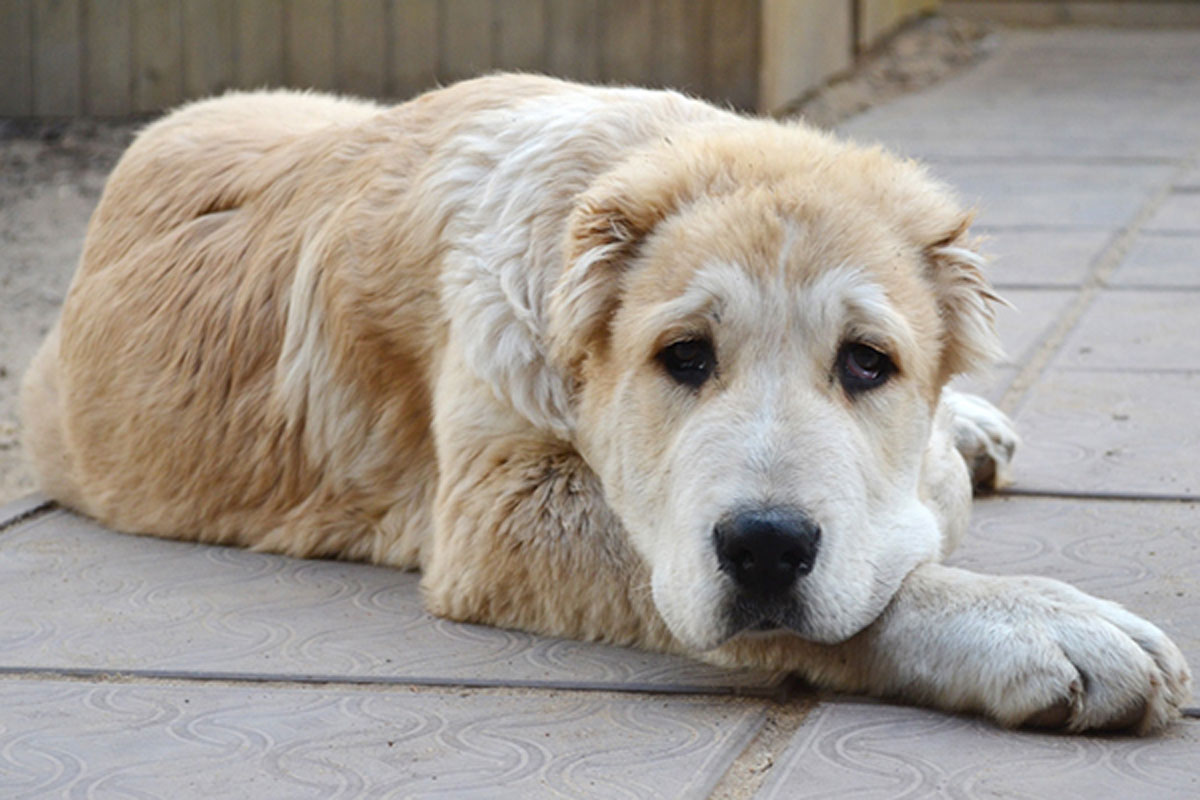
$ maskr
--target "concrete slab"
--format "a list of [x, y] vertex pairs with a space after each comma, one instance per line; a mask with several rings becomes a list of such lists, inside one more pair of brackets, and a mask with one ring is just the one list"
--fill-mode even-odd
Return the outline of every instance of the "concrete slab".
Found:
[[1200, 233], [1200, 190], [1190, 189], [1186, 191], [1174, 191], [1166, 199], [1163, 204], [1146, 224], [1145, 230], [1151, 232], [1171, 232], [1178, 231], [1194, 233]]
[[1102, 230], [1092, 231], [1060, 230], [1056, 231], [1000, 230], [993, 232], [985, 226], [975, 226], [975, 230], [987, 238], [983, 249], [993, 257], [988, 273], [994, 285], [1002, 289], [1009, 287], [1058, 287], [1079, 286], [1084, 280], [1091, 266], [1111, 241], [1112, 233]]
[[312, 561], [114, 533], [66, 511], [56, 510], [16, 524], [0, 533], [0, 672], [46, 671], [75, 674], [118, 673], [156, 676], [368, 683], [602, 688], [638, 691], [774, 693], [781, 676], [713, 668], [688, 659], [452, 622], [431, 617], [422, 607], [416, 574], [346, 562]]
[[1000, 307], [996, 309], [997, 329], [1006, 354], [1001, 366], [1021, 365], [1027, 362], [1057, 320], [1078, 295], [1077, 291], [1053, 289], [1036, 290], [1010, 289], [1002, 292], [1002, 296], [1012, 304], [1012, 308]]
[[1051, 498], [1015, 497], [977, 501], [969, 535], [948, 563], [985, 573], [1012, 575], [1037, 575], [1065, 581], [1085, 591], [1122, 604], [1155, 623], [1176, 641], [1192, 665], [1200, 664], [1200, 514], [1200, 503], [1096, 501]]
[[1096, 164], [1004, 162], [938, 162], [933, 165], [934, 174], [956, 187], [966, 202], [979, 208], [978, 222], [991, 228], [1017, 227], [1036, 228], [1056, 227], [1111, 230], [1129, 223], [1141, 207], [1174, 170], [1171, 166], [1138, 164]]
[[1064, 342], [1061, 351], [1053, 363], [1059, 367], [1098, 369], [1160, 370], [1200, 370], [1200, 291], [1102, 291], [1091, 304]]
[[1200, 289], [1200, 233], [1188, 234], [1165, 234], [1145, 233], [1135, 240], [1126, 256], [1111, 276], [1109, 285], [1118, 287], [1171, 288], [1189, 288]]
[[976, 394], [986, 398], [994, 403], [998, 403], [1018, 373], [1018, 368], [1009, 366], [997, 366], [989, 370], [976, 374], [965, 375], [956, 377], [951, 381], [951, 386], [960, 391]]
[[7, 798], [88, 797], [295, 798], [444, 797], [480, 799], [554, 797], [703, 798], [762, 724], [762, 710], [741, 702], [698, 701], [680, 697], [633, 698], [558, 693], [522, 696], [437, 691], [255, 688], [213, 685], [143, 685], [10, 680], [0, 682], [4, 721], [0, 731], [0, 796]]
[[1155, 798], [1185, 800], [1200, 794], [1200, 776], [1195, 757], [1200, 745], [1200, 723], [1182, 723], [1160, 737], [1150, 740], [1115, 737], [1086, 737], [1006, 731], [980, 720], [866, 702], [836, 702], [823, 705], [804, 722], [756, 798], [767, 800], [794, 798], [842, 800], [848, 797], [864, 800], [929, 797], [970, 798], [1055, 798], [1059, 800], [1097, 800], [1101, 798]]
[[1200, 397], [1200, 373], [1085, 371], [1055, 369], [1047, 372], [1031, 391], [1014, 416], [1023, 441], [1012, 464], [1016, 488], [1052, 491], [1162, 495], [1200, 497], [1200, 429], [1197, 425], [1196, 397]]

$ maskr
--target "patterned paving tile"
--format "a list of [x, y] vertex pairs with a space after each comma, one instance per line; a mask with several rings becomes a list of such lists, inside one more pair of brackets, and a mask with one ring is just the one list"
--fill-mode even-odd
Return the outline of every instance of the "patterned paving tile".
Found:
[[1002, 364], [1008, 366], [1024, 364], [1029, 359], [1058, 319], [1077, 296], [1077, 291], [1066, 289], [1014, 289], [1000, 292], [1013, 307], [1000, 307], [996, 309], [997, 329], [1006, 354]]
[[1169, 195], [1163, 204], [1145, 226], [1147, 231], [1177, 231], [1200, 232], [1200, 191], [1191, 186], [1185, 191], [1176, 191]]
[[1172, 168], [1164, 165], [1040, 163], [1007, 163], [942, 162], [934, 165], [933, 172], [957, 188], [967, 202], [979, 206], [979, 224], [994, 228], [1014, 226], [1028, 227], [1065, 226], [1098, 229], [1113, 229], [1128, 223], [1157, 187], [1170, 176]]
[[1100, 369], [1165, 370], [1200, 370], [1200, 292], [1122, 290], [1106, 291], [1099, 294], [1067, 338], [1054, 362], [1054, 366]]
[[1200, 496], [1200, 429], [1197, 425], [1196, 397], [1200, 397], [1200, 373], [1155, 373], [1064, 370], [1049, 370], [1031, 390], [1014, 417], [1022, 439], [1012, 466], [1016, 486], [1031, 489]]
[[0, 795], [5, 798], [94, 797], [314, 798], [321, 800], [393, 797], [502, 798], [703, 798], [762, 724], [763, 713], [752, 704], [672, 697], [628, 698], [555, 693], [518, 696], [438, 691], [251, 688], [213, 685], [147, 685], [0, 680]]
[[898, 798], [1054, 798], [1062, 800], [1124, 800], [1132, 798], [1183, 800], [1200, 795], [1200, 723], [1184, 722], [1158, 738], [1087, 737], [1005, 731], [985, 721], [922, 710], [864, 702], [832, 702], [823, 705], [807, 719], [773, 769], [757, 798], [764, 800], [843, 798], [894, 800]]
[[994, 284], [1002, 289], [1014, 285], [1061, 286], [1078, 286], [1083, 282], [1091, 265], [1109, 243], [1113, 235], [1107, 231], [1072, 231], [999, 230], [991, 233], [984, 225], [977, 228], [987, 239], [982, 249], [993, 258], [988, 273]]
[[780, 676], [717, 669], [686, 659], [479, 626], [457, 624], [432, 617], [421, 607], [416, 574], [359, 564], [311, 561], [113, 533], [68, 512], [55, 510], [0, 532], [0, 670], [135, 671], [140, 674], [435, 684], [508, 685], [698, 692], [773, 692]]
[[970, 532], [960, 549], [948, 560], [957, 566], [992, 574], [1028, 574], [1060, 579], [1098, 596], [1118, 602], [1158, 625], [1177, 642], [1194, 668], [1200, 668], [1200, 503], [1087, 501], [1040, 498], [993, 498], [977, 502]]
[[1181, 287], [1200, 288], [1200, 233], [1176, 235], [1146, 233], [1134, 242], [1125, 258], [1112, 275], [1110, 282], [1112, 286], [1167, 287]]

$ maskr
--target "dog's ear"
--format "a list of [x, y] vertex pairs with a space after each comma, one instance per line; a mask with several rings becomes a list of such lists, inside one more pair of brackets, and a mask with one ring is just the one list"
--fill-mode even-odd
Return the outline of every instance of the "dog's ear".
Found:
[[606, 347], [610, 320], [619, 306], [623, 276], [643, 240], [667, 212], [665, 198], [652, 193], [634, 193], [617, 184], [598, 187], [580, 196], [571, 215], [564, 247], [564, 269], [552, 291], [550, 299], [549, 348], [551, 360], [575, 375], [582, 360]]
[[987, 260], [978, 251], [979, 242], [971, 240], [968, 231], [973, 215], [966, 214], [956, 221], [953, 228], [946, 231], [924, 248], [929, 277], [933, 284], [942, 323], [942, 354], [938, 380], [943, 383], [956, 374], [974, 371], [989, 366], [1001, 357], [1003, 352], [996, 330], [993, 304], [1008, 304], [995, 293], [983, 272]]

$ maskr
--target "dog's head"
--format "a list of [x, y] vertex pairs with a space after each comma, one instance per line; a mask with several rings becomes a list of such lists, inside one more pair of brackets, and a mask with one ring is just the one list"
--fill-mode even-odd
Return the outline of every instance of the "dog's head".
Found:
[[877, 617], [911, 567], [938, 552], [937, 522], [919, 497], [919, 477], [939, 393], [950, 376], [991, 358], [998, 348], [988, 301], [993, 298], [965, 238], [968, 218], [920, 168], [876, 150], [852, 147], [810, 130], [764, 122], [733, 131], [659, 144], [607, 175], [580, 198], [569, 229], [567, 266], [551, 298], [551, 356], [575, 381], [577, 446], [602, 480], [607, 498], [651, 571], [654, 602], [673, 633], [692, 648], [709, 649], [744, 631], [787, 629], [814, 641], [833, 642], [849, 637]]

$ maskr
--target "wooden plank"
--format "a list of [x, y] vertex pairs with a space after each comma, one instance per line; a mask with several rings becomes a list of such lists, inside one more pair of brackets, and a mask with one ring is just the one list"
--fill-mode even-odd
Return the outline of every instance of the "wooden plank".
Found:
[[185, 97], [197, 98], [223, 93], [235, 84], [234, 5], [232, 0], [183, 0], [182, 12], [183, 24], [183, 80]]
[[285, 85], [284, 56], [284, 13], [283, 0], [237, 0], [235, 7], [235, 36], [236, 56], [235, 85], [245, 89], [253, 89]]
[[338, 4], [339, 17], [337, 52], [338, 87], [340, 91], [371, 97], [382, 97], [386, 93], [387, 63], [387, 10], [385, 0], [342, 0]]
[[285, 69], [289, 85], [301, 88], [335, 91], [337, 87], [336, 72], [336, 28], [335, 5], [331, 0], [290, 0], [285, 5], [285, 23], [287, 31], [285, 47]]
[[391, 13], [391, 32], [392, 45], [389, 69], [389, 94], [401, 97], [411, 96], [435, 85], [437, 77], [438, 59], [438, 34], [439, 6], [437, 0], [392, 0]]
[[33, 0], [32, 12], [33, 65], [32, 69], [33, 91], [33, 114], [40, 116], [66, 116], [78, 114], [82, 111], [81, 100], [81, 30], [79, 5], [77, 0]]
[[599, 13], [598, 0], [557, 0], [549, 4], [548, 27], [547, 70], [550, 74], [581, 81], [596, 81], [599, 77]]
[[0, 77], [0, 115], [11, 116], [28, 116], [33, 112], [32, 86], [32, 8], [29, 0], [0, 0]]
[[754, 110], [757, 100], [759, 52], [759, 0], [710, 0], [709, 67], [709, 83], [705, 93], [714, 100], [729, 103], [742, 110]]
[[653, 80], [656, 84], [695, 93], [702, 93], [707, 86], [708, 17], [706, 0], [660, 0], [655, 3], [655, 40]]
[[530, 72], [540, 72], [545, 69], [546, 55], [546, 31], [547, 19], [546, 0], [497, 0], [493, 10], [496, 39], [496, 49], [495, 66], [500, 69]]
[[634, 85], [648, 85], [652, 83], [655, 46], [653, 32], [654, 6], [644, 0], [602, 0], [600, 11], [600, 35], [599, 46], [600, 76], [603, 81]]
[[178, 103], [183, 99], [182, 62], [182, 23], [181, 6], [178, 0], [135, 0], [133, 11], [133, 71], [133, 109], [137, 112], [156, 112]]
[[492, 3], [488, 0], [442, 0], [441, 9], [439, 44], [439, 79], [448, 82], [476, 76], [490, 70], [494, 63], [492, 43]]
[[83, 7], [83, 25], [85, 33], [84, 112], [98, 116], [120, 116], [129, 114], [133, 109], [133, 63], [132, 59], [133, 17], [131, 0], [107, 0], [101, 8], [99, 4], [84, 2]]

